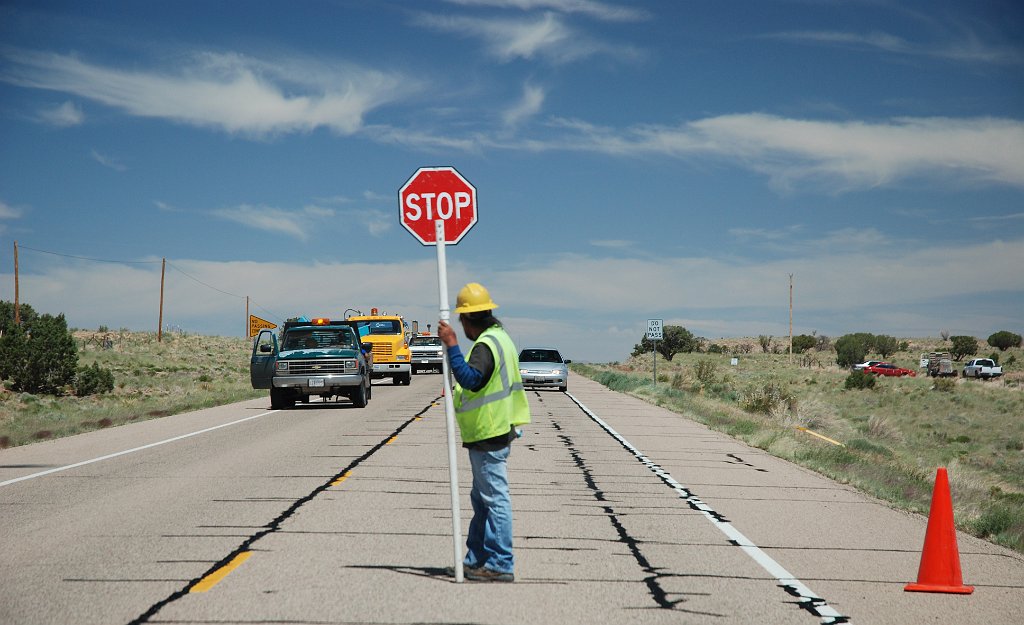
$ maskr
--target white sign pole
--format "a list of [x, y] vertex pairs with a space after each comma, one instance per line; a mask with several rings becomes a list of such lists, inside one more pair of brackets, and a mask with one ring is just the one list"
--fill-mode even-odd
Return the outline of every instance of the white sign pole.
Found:
[[[457, 473], [457, 457], [456, 453], [454, 407], [450, 378], [450, 364], [446, 349], [443, 361], [443, 391], [445, 408], [448, 452], [452, 518], [452, 531], [455, 579], [458, 584], [464, 581], [464, 574], [461, 550], [461, 527], [460, 508]], [[435, 222], [435, 235], [437, 253], [440, 317], [442, 321], [449, 322], [450, 316], [446, 268], [444, 221], [438, 218]]]

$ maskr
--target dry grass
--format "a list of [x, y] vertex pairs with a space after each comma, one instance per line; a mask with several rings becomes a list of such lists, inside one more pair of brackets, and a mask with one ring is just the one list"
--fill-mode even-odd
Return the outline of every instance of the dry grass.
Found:
[[[756, 338], [715, 342], [732, 346], [753, 345], [754, 351], [739, 354], [738, 366], [730, 366], [731, 354], [678, 354], [670, 363], [660, 358], [657, 367], [661, 384], [651, 385], [651, 354], [612, 365], [573, 365], [574, 369], [613, 388], [669, 408], [777, 455], [859, 488], [898, 507], [927, 514], [937, 466], [949, 468], [957, 523], [962, 529], [1024, 553], [1024, 371], [1024, 351], [1017, 349], [1003, 353], [1001, 361], [1016, 356], [1004, 377], [990, 382], [948, 378], [944, 390], [928, 377], [879, 379], [872, 390], [843, 390], [848, 371], [834, 365], [834, 353], [813, 354], [808, 357], [761, 353]], [[925, 340], [913, 340], [910, 351], [890, 357], [889, 362], [917, 370], [917, 356], [938, 346]], [[805, 427], [844, 444], [836, 447], [795, 428]]]
[[58, 397], [15, 393], [0, 385], [0, 448], [14, 446], [187, 411], [262, 396], [264, 392], [251, 389], [248, 371], [250, 341], [244, 338], [167, 334], [158, 343], [154, 333], [104, 333], [79, 331], [74, 334], [79, 347], [79, 365], [89, 365], [95, 362], [113, 372], [115, 380], [114, 392], [78, 398], [70, 392]]

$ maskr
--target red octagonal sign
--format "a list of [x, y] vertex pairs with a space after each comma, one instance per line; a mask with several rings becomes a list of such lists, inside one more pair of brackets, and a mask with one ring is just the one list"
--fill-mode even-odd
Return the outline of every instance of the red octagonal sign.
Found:
[[476, 189], [463, 176], [452, 167], [429, 167], [420, 169], [399, 189], [400, 211], [400, 222], [411, 234], [424, 245], [436, 245], [435, 223], [438, 219], [444, 222], [445, 244], [457, 244], [477, 220]]

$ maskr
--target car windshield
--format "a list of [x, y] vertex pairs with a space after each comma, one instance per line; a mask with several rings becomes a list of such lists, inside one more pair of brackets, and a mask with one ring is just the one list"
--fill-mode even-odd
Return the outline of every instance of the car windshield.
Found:
[[524, 349], [520, 354], [519, 359], [521, 363], [526, 362], [557, 363], [562, 363], [563, 361], [557, 350], [543, 349]]
[[351, 328], [300, 329], [290, 330], [286, 333], [283, 350], [291, 350], [329, 348], [336, 348], [355, 349], [356, 343], [354, 333]]
[[415, 337], [410, 341], [410, 346], [430, 346], [439, 347], [442, 345], [440, 337]]

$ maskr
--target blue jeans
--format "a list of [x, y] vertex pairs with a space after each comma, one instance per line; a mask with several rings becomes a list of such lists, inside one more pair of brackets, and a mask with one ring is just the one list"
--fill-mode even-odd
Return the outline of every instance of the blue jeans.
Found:
[[514, 573], [511, 501], [507, 473], [507, 461], [511, 445], [496, 451], [483, 451], [469, 448], [469, 455], [473, 477], [473, 482], [470, 497], [474, 513], [469, 528], [467, 540], [467, 554], [463, 562], [466, 567], [478, 568], [484, 566], [489, 569], [502, 573]]

